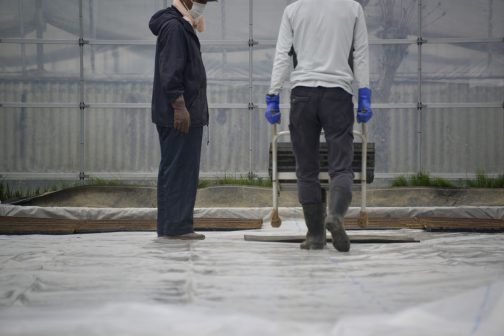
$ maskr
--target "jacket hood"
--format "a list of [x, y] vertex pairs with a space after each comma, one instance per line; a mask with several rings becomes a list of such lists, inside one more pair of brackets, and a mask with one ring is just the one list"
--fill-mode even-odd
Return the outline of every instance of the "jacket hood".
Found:
[[170, 20], [181, 18], [182, 16], [178, 11], [178, 10], [173, 7], [170, 7], [159, 11], [154, 14], [150, 20], [149, 25], [149, 27], [152, 33], [157, 37], [164, 23]]

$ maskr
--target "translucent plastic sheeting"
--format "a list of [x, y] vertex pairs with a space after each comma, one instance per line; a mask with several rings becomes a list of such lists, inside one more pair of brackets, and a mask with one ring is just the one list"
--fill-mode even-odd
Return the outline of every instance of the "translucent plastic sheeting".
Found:
[[[486, 171], [503, 171], [504, 163], [504, 109], [485, 109], [485, 110], [470, 108], [446, 109], [440, 109], [426, 108], [423, 116], [425, 124], [430, 126], [425, 128], [423, 136], [422, 151], [426, 154], [424, 158], [424, 171], [434, 171], [448, 174], [453, 171], [453, 167], [458, 167], [458, 171], [474, 172], [483, 171], [483, 161]], [[445, 159], [450, 156], [450, 160]]]
[[[412, 230], [400, 230], [391, 232], [360, 232], [355, 234], [407, 235], [422, 241], [414, 244], [354, 244], [349, 254], [336, 252], [332, 247], [322, 251], [302, 251], [297, 244], [245, 242], [242, 232], [208, 233], [205, 242], [171, 242], [157, 239], [154, 233], [123, 233], [58, 236], [0, 236], [0, 335], [292, 335], [501, 335], [503, 330], [504, 300], [504, 234], [435, 234]], [[301, 234], [305, 232], [304, 222], [298, 218], [284, 221], [282, 228], [258, 230], [263, 234]]]
[[[123, 110], [113, 109], [97, 109], [91, 108], [86, 111], [85, 129], [87, 142], [86, 149], [87, 164], [86, 171], [101, 172], [134, 172], [157, 171], [160, 160], [160, 154], [158, 134], [155, 126], [151, 121], [151, 109], [127, 109]], [[104, 146], [104, 143], [109, 143], [113, 146]], [[64, 148], [63, 143], [59, 148]], [[136, 94], [132, 90], [131, 95]]]
[[[418, 142], [418, 138], [412, 135], [417, 132], [418, 109], [383, 109], [378, 111], [373, 117], [373, 123], [368, 129], [368, 136], [369, 142], [375, 143], [375, 171], [394, 173], [415, 171], [417, 163], [417, 156], [415, 155]], [[360, 124], [354, 124], [354, 130], [361, 130]], [[361, 141], [356, 138], [355, 141]]]
[[[90, 220], [155, 219], [158, 211], [154, 208], [95, 208], [73, 207], [47, 207], [0, 205], [0, 216], [73, 219]], [[504, 219], [504, 207], [469, 207], [375, 207], [366, 209], [370, 217], [400, 218], [429, 217], [470, 218], [491, 219]], [[194, 212], [195, 217], [224, 218], [263, 218], [265, 226], [269, 226], [269, 217], [271, 213], [271, 208], [196, 208]], [[279, 208], [280, 217], [287, 220], [303, 218], [302, 207], [289, 207], [287, 208]], [[357, 217], [362, 209], [352, 206], [347, 213], [347, 217]]]
[[504, 33], [504, 23], [502, 19], [499, 19], [504, 11], [504, 2], [497, 0], [445, 0], [441, 1], [435, 0], [422, 0], [424, 8], [422, 13], [423, 25], [423, 35], [428, 39], [434, 37], [460, 37], [464, 38], [469, 37], [479, 38], [492, 37], [501, 37]]
[[[210, 112], [209, 128], [204, 130], [210, 132], [204, 134], [201, 157], [200, 171], [218, 174], [218, 172], [230, 172], [230, 176], [237, 176], [231, 172], [249, 172], [250, 127], [250, 111], [246, 109], [211, 109]], [[233, 155], [228, 154], [233, 153]]]
[[[41, 109], [7, 108], [1, 110], [2, 122], [0, 122], [0, 160], [3, 170], [12, 171], [32, 171], [35, 164], [39, 172], [71, 172], [78, 169], [78, 154], [77, 150], [79, 142], [78, 131], [78, 110], [66, 109]], [[53, 127], [57, 123], [65, 127]]]

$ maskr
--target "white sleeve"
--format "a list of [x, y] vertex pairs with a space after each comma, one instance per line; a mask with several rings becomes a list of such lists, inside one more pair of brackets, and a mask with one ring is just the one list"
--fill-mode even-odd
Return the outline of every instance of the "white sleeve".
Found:
[[364, 13], [362, 8], [360, 4], [358, 4], [358, 13], [356, 23], [354, 29], [354, 50], [353, 54], [354, 60], [354, 71], [355, 79], [357, 80], [359, 88], [369, 87], [369, 57], [368, 36]]
[[290, 21], [287, 14], [287, 8], [284, 12], [281, 23], [276, 48], [276, 50], [271, 79], [269, 94], [278, 94], [283, 86], [283, 85], [289, 74], [290, 68], [290, 57], [288, 54], [291, 49], [293, 42], [293, 33]]

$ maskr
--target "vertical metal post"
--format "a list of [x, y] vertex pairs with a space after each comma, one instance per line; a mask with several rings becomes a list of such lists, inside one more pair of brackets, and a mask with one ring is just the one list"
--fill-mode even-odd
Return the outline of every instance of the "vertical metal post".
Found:
[[418, 60], [418, 76], [417, 81], [418, 88], [417, 111], [417, 171], [419, 172], [423, 171], [423, 157], [422, 153], [423, 145], [423, 110], [424, 106], [422, 102], [423, 101], [422, 96], [422, 46], [424, 42], [422, 31], [422, 15], [423, 11], [422, 7], [422, 0], [418, 0], [418, 36], [417, 40]]
[[361, 170], [361, 212], [366, 212], [367, 200], [367, 151], [368, 151], [367, 147], [368, 143], [367, 134], [367, 127], [366, 123], [362, 123], [362, 160], [361, 165], [362, 163]]
[[277, 149], [277, 124], [273, 124], [271, 128], [272, 130], [272, 138], [271, 136], [272, 142], [272, 190], [273, 210], [279, 211], [278, 210], [278, 172]]
[[275, 228], [279, 228], [282, 222], [279, 216], [278, 205], [278, 193], [279, 189], [278, 180], [277, 146], [278, 137], [283, 134], [289, 134], [289, 131], [277, 133], [277, 125], [273, 123], [272, 128], [272, 176], [273, 208], [271, 213], [270, 222], [271, 226]]
[[[488, 7], [489, 5], [488, 11], [489, 15], [488, 22], [488, 38], [490, 39], [492, 38], [493, 28], [493, 0], [489, 0]], [[492, 46], [491, 42], [488, 42], [487, 45], [488, 54], [487, 61], [487, 68], [490, 72], [492, 62], [493, 60], [492, 49], [491, 45]], [[490, 75], [489, 73], [486, 75]]]
[[366, 123], [361, 123], [361, 133], [354, 131], [353, 134], [358, 135], [362, 141], [361, 176], [361, 210], [359, 214], [358, 221], [358, 225], [362, 228], [367, 228], [368, 224], [368, 215], [366, 207], [367, 205], [367, 154], [368, 148], [367, 127]]
[[[36, 35], [37, 39], [42, 39], [43, 37], [43, 23], [42, 4], [41, 0], [37, 0], [36, 3], [36, 18], [37, 16], [36, 25]], [[36, 47], [37, 71], [41, 74], [44, 70], [44, 45], [40, 43], [37, 43]]]
[[[25, 27], [23, 14], [24, 10], [23, 9], [23, 2], [22, 0], [18, 0], [18, 10], [20, 17], [20, 32], [21, 38], [25, 38]], [[22, 44], [21, 45], [21, 49], [22, 69], [22, 75], [25, 76], [26, 72], [26, 48], [24, 43]]]
[[[96, 22], [95, 20], [97, 12], [97, 5], [95, 1], [96, 0], [89, 0], [89, 20], [90, 36], [95, 39], [96, 39], [97, 33], [96, 26]], [[96, 63], [95, 50], [91, 48], [90, 53], [90, 67], [93, 74], [95, 74], [96, 70]]]
[[79, 37], [80, 59], [80, 79], [79, 83], [80, 93], [80, 132], [79, 163], [80, 167], [79, 178], [81, 181], [85, 179], [85, 110], [86, 106], [84, 100], [85, 100], [84, 83], [84, 40], [83, 17], [83, 0], [79, 0]]
[[249, 43], [248, 41], [249, 49], [249, 103], [248, 107], [249, 113], [249, 177], [253, 176], [253, 142], [252, 129], [253, 131], [252, 123], [253, 119], [252, 116], [255, 111], [255, 106], [253, 100], [253, 49], [255, 44], [253, 32], [253, 0], [249, 0]]

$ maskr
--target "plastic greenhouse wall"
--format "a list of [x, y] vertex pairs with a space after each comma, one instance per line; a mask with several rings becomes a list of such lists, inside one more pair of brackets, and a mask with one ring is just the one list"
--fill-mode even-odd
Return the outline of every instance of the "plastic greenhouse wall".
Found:
[[[155, 42], [148, 28], [148, 21], [154, 12], [171, 4], [171, 0], [0, 0], [0, 176], [9, 179], [39, 179], [99, 177], [151, 178], [156, 176], [159, 159], [159, 148], [156, 130], [150, 120], [150, 108]], [[422, 171], [445, 177], [467, 177], [481, 170], [489, 174], [504, 173], [504, 19], [504, 0], [359, 0], [365, 10], [370, 38], [371, 72], [375, 117], [369, 125], [370, 141], [377, 143], [376, 176], [380, 178]], [[209, 82], [210, 124], [203, 144], [201, 175], [210, 177], [223, 174], [267, 176], [270, 128], [263, 118], [264, 96], [268, 88], [280, 20], [285, 6], [293, 2], [284, 0], [221, 0], [207, 7], [207, 31], [200, 35]], [[287, 129], [289, 86], [281, 94], [284, 115], [281, 130]]]

